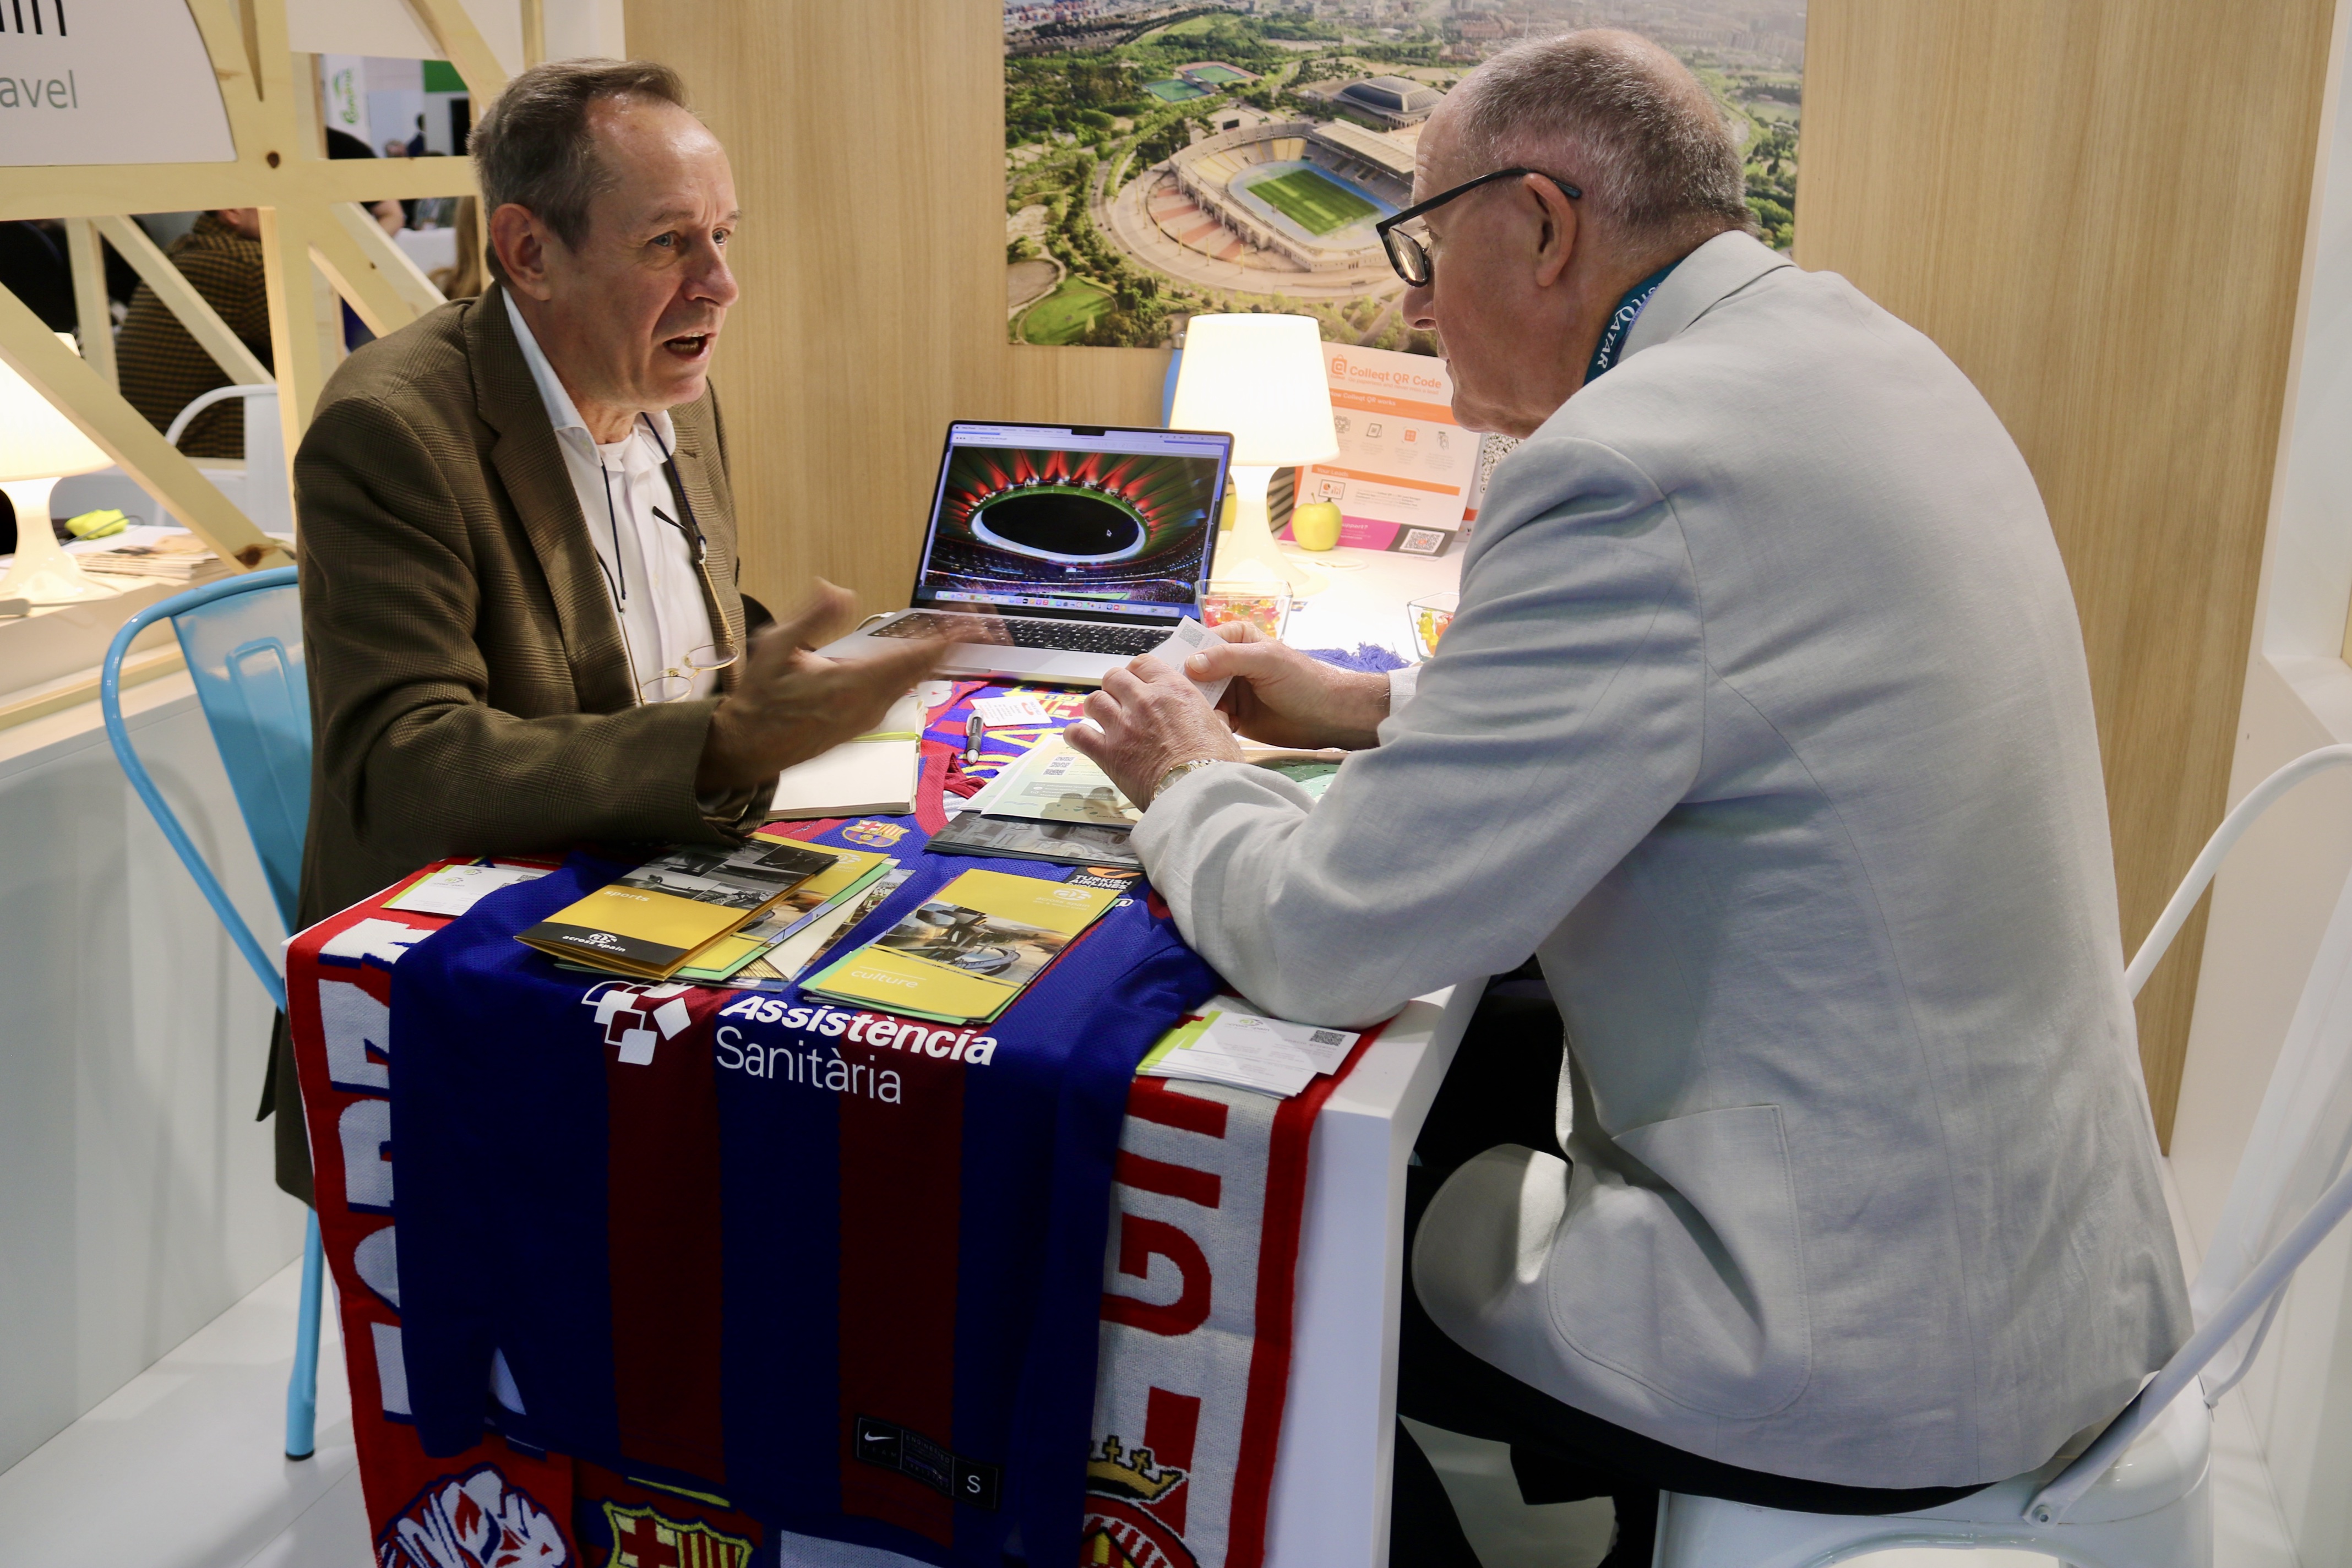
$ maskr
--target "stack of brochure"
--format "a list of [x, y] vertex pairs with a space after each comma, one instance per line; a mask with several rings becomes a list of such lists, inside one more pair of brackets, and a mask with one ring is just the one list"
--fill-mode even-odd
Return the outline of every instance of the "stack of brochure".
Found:
[[729, 988], [780, 992], [828, 960], [837, 943], [893, 895], [913, 872], [894, 863], [859, 898], [822, 911], [794, 933], [719, 984]]
[[762, 833], [754, 840], [787, 844], [830, 858], [830, 865], [788, 893], [758, 919], [697, 954], [692, 962], [677, 972], [676, 978], [707, 984], [723, 982], [754, 963], [764, 961], [773, 967], [773, 953], [801, 933], [824, 924], [829, 915], [846, 915], [897, 863], [893, 858], [872, 851], [811, 844]]
[[1139, 869], [1140, 862], [1129, 845], [1130, 829], [1086, 824], [992, 817], [967, 809], [924, 846], [929, 852], [986, 858], [1008, 858], [1079, 866]]
[[1220, 996], [1200, 1016], [1189, 1019], [1162, 1039], [1139, 1066], [1139, 1076], [1218, 1083], [1287, 1098], [1302, 1090], [1318, 1076], [1337, 1071], [1360, 1037], [1359, 1033], [1291, 1023], [1262, 1015], [1236, 997]]
[[757, 839], [739, 847], [677, 848], [572, 904], [519, 935], [519, 940], [552, 955], [630, 978], [667, 980], [817, 875], [835, 868], [835, 855], [799, 843]]
[[1033, 751], [1005, 766], [926, 847], [936, 853], [1032, 859], [1065, 864], [1131, 868], [1139, 865], [1128, 844], [1132, 826], [1142, 815], [1101, 771], [1056, 735], [1042, 739]]
[[1125, 830], [1141, 818], [1141, 813], [1098, 766], [1071, 747], [1058, 732], [1040, 739], [1034, 747], [1002, 769], [994, 779], [965, 805], [964, 812], [1041, 821], [1081, 823]]
[[809, 994], [938, 1022], [964, 1024], [992, 1021], [1120, 895], [1110, 879], [1057, 881], [984, 870], [966, 871], [874, 942], [854, 951], [806, 984]]

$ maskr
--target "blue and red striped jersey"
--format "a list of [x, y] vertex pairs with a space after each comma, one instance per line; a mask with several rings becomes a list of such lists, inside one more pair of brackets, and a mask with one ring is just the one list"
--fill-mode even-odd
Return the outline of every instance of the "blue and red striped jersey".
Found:
[[[626, 868], [577, 855], [558, 873], [498, 893], [408, 952], [392, 976], [392, 1156], [401, 1197], [397, 1245], [406, 1393], [425, 1448], [454, 1454], [493, 1425], [508, 1438], [713, 1496], [780, 1528], [970, 1568], [997, 1568], [1009, 1546], [1040, 1561], [1071, 1561], [1078, 1540], [1112, 1171], [1133, 1069], [1152, 1043], [1218, 984], [1142, 885], [1106, 914], [992, 1025], [961, 1029], [801, 997], [621, 983], [560, 967], [513, 937]], [[870, 939], [971, 866], [1060, 879], [1062, 866], [921, 855], [919, 832], [899, 819], [851, 823], [819, 840], [891, 848], [915, 873], [851, 938]]]

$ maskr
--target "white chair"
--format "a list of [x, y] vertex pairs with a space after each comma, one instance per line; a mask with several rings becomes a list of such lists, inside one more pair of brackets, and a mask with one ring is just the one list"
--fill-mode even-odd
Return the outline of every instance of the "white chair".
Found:
[[194, 418], [220, 401], [243, 400], [245, 463], [242, 477], [217, 471], [209, 476], [264, 532], [291, 536], [295, 521], [275, 383], [226, 385], [203, 393], [184, 408], [166, 429], [165, 439], [175, 446]]
[[[1662, 1500], [1654, 1568], [1821, 1568], [1867, 1553], [1906, 1547], [1993, 1547], [2036, 1552], [2082, 1568], [2211, 1568], [2214, 1541], [2209, 1472], [2210, 1406], [2242, 1377], [2260, 1349], [2293, 1271], [2352, 1207], [2352, 1173], [2344, 1169], [2352, 1143], [2352, 880], [2347, 880], [2315, 956], [2208, 1254], [2189, 1293], [2195, 1326], [2191, 1338], [2087, 1447], [1943, 1508], [1896, 1516], [1842, 1517], [1783, 1511], [1669, 1492]], [[2323, 770], [2352, 763], [2352, 744], [2318, 749], [2279, 770], [2230, 813], [2200, 856], [2126, 972], [2136, 996], [2210, 881], [2218, 863], [2256, 817], [2292, 786]], [[2225, 1371], [2213, 1368], [2223, 1351], [2231, 1352]]]

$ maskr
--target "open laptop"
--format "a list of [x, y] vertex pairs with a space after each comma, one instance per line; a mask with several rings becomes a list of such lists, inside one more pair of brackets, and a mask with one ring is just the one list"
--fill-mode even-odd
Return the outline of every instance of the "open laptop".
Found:
[[953, 640], [943, 673], [1097, 686], [1108, 671], [1159, 646], [1184, 617], [1198, 617], [1232, 449], [1232, 436], [1213, 432], [958, 421], [949, 430], [910, 606], [820, 649], [830, 657], [856, 657], [878, 640], [945, 635]]

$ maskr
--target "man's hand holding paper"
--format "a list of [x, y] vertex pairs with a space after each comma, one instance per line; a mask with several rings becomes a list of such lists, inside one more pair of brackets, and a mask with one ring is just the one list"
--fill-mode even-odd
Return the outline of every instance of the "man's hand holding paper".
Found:
[[[1377, 726], [1390, 710], [1388, 677], [1339, 670], [1262, 635], [1249, 624], [1235, 622], [1215, 628], [1213, 637], [1175, 668], [1157, 654], [1145, 656], [1109, 676], [1087, 703], [1087, 721], [1067, 731], [1069, 743], [1101, 766], [1129, 798], [1146, 806], [1166, 771], [1193, 759], [1244, 761], [1234, 732], [1267, 744], [1296, 749], [1366, 749], [1377, 743]], [[1201, 693], [1202, 687], [1222, 689], [1213, 710]]]

